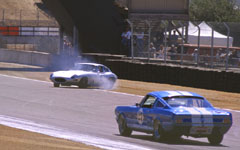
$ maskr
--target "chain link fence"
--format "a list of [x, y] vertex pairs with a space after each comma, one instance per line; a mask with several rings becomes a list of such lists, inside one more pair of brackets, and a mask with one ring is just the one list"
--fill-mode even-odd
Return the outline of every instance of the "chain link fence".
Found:
[[132, 33], [132, 46], [129, 50], [131, 54], [132, 59], [142, 61], [146, 61], [160, 63], [170, 63], [180, 65], [194, 66], [208, 68], [223, 69], [227, 70], [232, 69], [240, 70], [240, 45], [239, 41], [240, 35], [239, 23], [228, 23], [206, 22], [173, 21], [165, 20], [128, 20]]
[[12, 10], [0, 9], [0, 25], [3, 26], [58, 26], [58, 24], [56, 20], [48, 14], [45, 12], [39, 9], [35, 10]]
[[37, 51], [51, 53], [58, 53], [60, 40], [59, 35], [59, 26], [56, 20], [48, 14], [40, 9], [34, 10], [10, 10], [2, 9], [0, 12], [0, 48], [6, 49], [32, 51]]

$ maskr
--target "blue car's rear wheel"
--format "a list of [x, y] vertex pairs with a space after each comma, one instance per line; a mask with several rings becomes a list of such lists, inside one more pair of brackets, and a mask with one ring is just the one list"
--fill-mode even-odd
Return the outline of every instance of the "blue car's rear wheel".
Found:
[[154, 128], [153, 137], [155, 141], [159, 141], [163, 139], [164, 136], [162, 127], [161, 126], [159, 122], [157, 121], [155, 121], [154, 124]]
[[209, 136], [208, 139], [209, 143], [212, 145], [218, 145], [222, 142], [223, 138], [223, 135], [221, 134], [213, 134]]
[[118, 120], [118, 124], [119, 130], [120, 135], [125, 136], [130, 136], [132, 132], [132, 130], [128, 128], [125, 120], [123, 116], [121, 115], [120, 115]]

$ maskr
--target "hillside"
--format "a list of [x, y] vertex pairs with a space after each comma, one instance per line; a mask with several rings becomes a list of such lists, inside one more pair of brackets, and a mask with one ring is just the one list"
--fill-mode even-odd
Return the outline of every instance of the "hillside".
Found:
[[55, 25], [55, 19], [51, 17], [48, 16], [49, 12], [41, 8], [40, 10], [39, 7], [41, 3], [41, 0], [0, 0], [0, 23], [2, 23], [6, 25], [19, 25], [21, 21], [21, 25], [25, 25], [29, 26], [42, 24], [40, 25], [47, 25], [52, 24], [50, 25]]
[[36, 2], [41, 2], [41, 0], [0, 0], [0, 10], [4, 9], [9, 10], [35, 10], [38, 8], [34, 5], [35, 3]]

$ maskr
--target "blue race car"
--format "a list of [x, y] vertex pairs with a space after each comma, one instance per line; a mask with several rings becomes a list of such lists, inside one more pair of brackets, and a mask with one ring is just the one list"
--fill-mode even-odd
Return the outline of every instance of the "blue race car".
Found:
[[232, 114], [226, 111], [214, 108], [205, 98], [197, 94], [191, 92], [181, 91], [160, 91], [158, 92], [152, 92], [147, 94], [142, 100], [139, 105], [137, 102], [136, 106], [119, 106], [115, 108], [116, 119], [118, 124], [120, 135], [125, 136], [130, 136], [133, 130], [148, 133], [153, 134], [153, 138], [157, 141], [166, 138], [174, 140], [180, 139], [182, 135], [195, 137], [196, 138], [207, 137], [209, 142], [213, 145], [217, 145], [221, 143], [223, 139], [224, 134], [229, 130], [232, 124]]

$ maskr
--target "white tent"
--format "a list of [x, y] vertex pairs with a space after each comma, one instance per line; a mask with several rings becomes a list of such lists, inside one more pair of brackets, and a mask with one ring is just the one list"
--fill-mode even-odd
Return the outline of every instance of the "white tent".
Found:
[[[204, 22], [203, 21], [200, 25], [199, 23], [200, 31], [200, 44], [203, 45], [211, 45], [212, 35], [212, 28]], [[194, 25], [190, 22], [189, 21], [188, 34], [188, 40], [189, 44], [198, 44], [198, 27]], [[216, 31], [214, 31], [214, 46], [227, 46], [227, 36], [223, 35]], [[229, 37], [229, 46], [232, 47], [233, 39], [232, 37]], [[182, 28], [177, 29], [181, 32], [182, 32]], [[184, 29], [185, 31], [185, 28]]]

